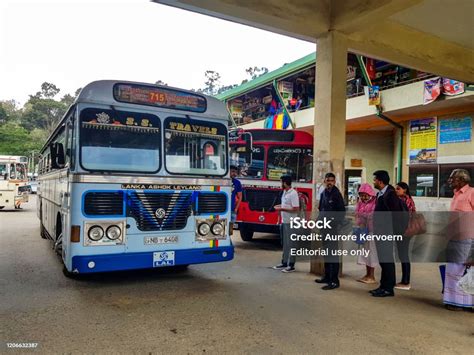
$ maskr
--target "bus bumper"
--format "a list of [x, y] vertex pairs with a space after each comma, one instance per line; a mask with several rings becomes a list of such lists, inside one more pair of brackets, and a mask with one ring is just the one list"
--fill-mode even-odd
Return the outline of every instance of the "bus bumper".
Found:
[[[154, 252], [142, 252], [138, 253], [109, 254], [103, 255], [74, 256], [72, 259], [72, 273], [90, 273], [114, 271], [153, 268], [154, 260]], [[173, 266], [206, 263], [229, 261], [233, 259], [234, 255], [234, 248], [232, 245], [224, 247], [199, 249], [174, 250], [174, 262]]]
[[237, 223], [239, 226], [238, 230], [245, 228], [246, 228], [253, 231], [254, 232], [264, 233], [279, 234], [280, 232], [280, 226], [277, 224], [271, 224], [251, 223], [247, 222], [237, 221]]

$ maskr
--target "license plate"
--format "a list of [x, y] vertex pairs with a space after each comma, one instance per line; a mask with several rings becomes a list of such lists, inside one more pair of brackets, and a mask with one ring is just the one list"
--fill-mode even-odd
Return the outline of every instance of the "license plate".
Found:
[[148, 245], [169, 244], [178, 243], [179, 239], [178, 236], [157, 236], [153, 237], [149, 236], [145, 236], [147, 237], [144, 237], [144, 245]]
[[173, 251], [162, 251], [160, 252], [154, 252], [153, 255], [153, 267], [165, 267], [174, 266], [175, 264], [175, 252]]

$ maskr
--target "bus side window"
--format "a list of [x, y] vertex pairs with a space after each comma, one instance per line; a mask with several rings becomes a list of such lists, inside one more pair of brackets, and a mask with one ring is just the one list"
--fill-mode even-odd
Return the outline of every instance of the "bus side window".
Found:
[[[55, 155], [59, 153], [59, 158], [58, 156], [59, 161], [56, 161], [55, 164], [59, 164], [59, 168], [63, 168], [65, 166], [66, 160], [65, 148], [66, 144], [66, 126], [65, 128], [64, 124], [56, 136], [52, 140], [51, 144], [49, 149], [50, 153], [48, 157], [49, 163], [49, 169], [52, 170], [53, 166], [52, 162], [53, 154], [51, 154], [51, 147], [55, 146], [55, 152], [54, 150]], [[63, 148], [59, 151], [56, 152], [56, 145], [57, 143], [61, 144]]]
[[7, 169], [7, 165], [5, 164], [0, 164], [0, 179], [7, 180], [8, 178]]
[[10, 180], [15, 180], [16, 178], [16, 173], [15, 164], [11, 163], [13, 164], [10, 164]]
[[74, 168], [74, 127], [72, 119], [67, 123], [67, 135], [66, 139], [67, 139], [65, 150], [65, 166], [69, 166], [72, 171]]

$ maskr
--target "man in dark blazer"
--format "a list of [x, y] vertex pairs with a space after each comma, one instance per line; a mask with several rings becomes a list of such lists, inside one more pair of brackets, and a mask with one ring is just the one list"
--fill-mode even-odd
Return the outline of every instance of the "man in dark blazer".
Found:
[[[322, 220], [326, 218], [333, 221], [331, 229], [321, 229], [320, 234], [324, 236], [331, 235], [337, 235], [339, 232], [340, 226], [344, 220], [345, 210], [344, 200], [339, 190], [335, 185], [336, 181], [335, 175], [332, 173], [326, 173], [324, 182], [326, 186], [320, 197], [319, 208], [319, 215], [318, 219]], [[338, 241], [323, 241], [323, 247], [327, 249], [331, 255], [324, 256], [324, 278], [314, 280], [317, 283], [328, 284], [322, 287], [323, 290], [332, 290], [338, 288], [340, 284], [338, 279], [339, 269], [339, 256], [332, 255], [332, 251], [336, 252], [338, 249]]]
[[[390, 180], [388, 172], [383, 170], [378, 170], [373, 173], [374, 177], [374, 187], [379, 190], [377, 195], [376, 206], [374, 212], [374, 235], [395, 235], [402, 234], [406, 228], [405, 222], [400, 218], [406, 210], [403, 207], [403, 202], [396, 194], [394, 187], [389, 184]], [[394, 296], [394, 287], [396, 283], [396, 279], [394, 257], [394, 241], [376, 241], [377, 251], [380, 265], [382, 269], [380, 283], [380, 287], [369, 292], [375, 297], [387, 297]]]

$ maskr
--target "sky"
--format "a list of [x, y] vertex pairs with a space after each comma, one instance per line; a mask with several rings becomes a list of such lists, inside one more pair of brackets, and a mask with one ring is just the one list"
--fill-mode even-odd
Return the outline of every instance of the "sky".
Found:
[[170, 85], [186, 89], [196, 89], [204, 86], [204, 71], [211, 70], [219, 71], [223, 85], [239, 83], [248, 76], [244, 70], [251, 66], [264, 66], [272, 70], [315, 51], [315, 44], [230, 22], [142, 0], [60, 0], [51, 1], [0, 0], [0, 101], [13, 99], [24, 105], [29, 95], [37, 92], [44, 81], [53, 83], [61, 89], [59, 96], [70, 93], [94, 80], [107, 79], [128, 80], [154, 83], [159, 79]]

